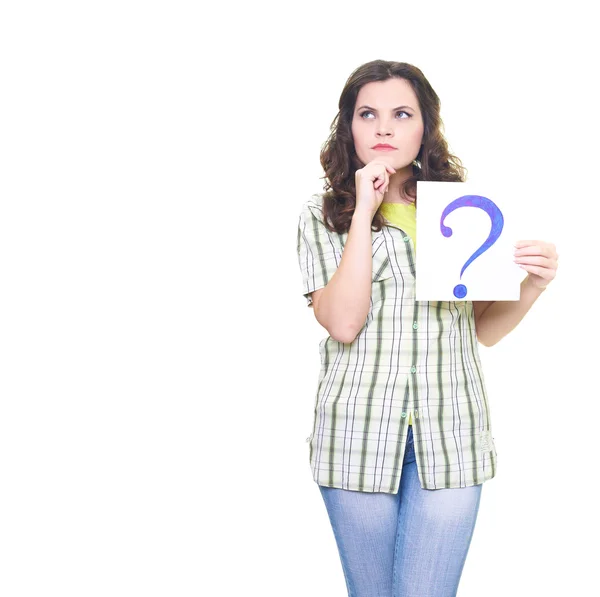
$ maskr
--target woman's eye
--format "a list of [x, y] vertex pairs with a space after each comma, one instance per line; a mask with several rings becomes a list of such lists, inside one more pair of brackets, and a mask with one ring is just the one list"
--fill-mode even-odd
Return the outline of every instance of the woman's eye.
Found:
[[[360, 114], [360, 115], [362, 119], [365, 115], [366, 114], [373, 114], [373, 112], [368, 110]], [[396, 113], [397, 114], [404, 114], [408, 117], [410, 118], [411, 116], [410, 114], [404, 111], [401, 110]]]

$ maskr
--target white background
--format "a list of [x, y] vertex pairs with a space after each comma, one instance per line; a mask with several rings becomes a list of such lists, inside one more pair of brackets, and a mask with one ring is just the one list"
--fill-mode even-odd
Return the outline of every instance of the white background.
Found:
[[378, 58], [410, 62], [421, 68], [442, 100], [442, 115], [450, 148], [477, 178], [505, 178], [517, 189], [531, 238], [555, 243], [561, 257], [558, 275], [519, 326], [492, 349], [481, 346], [498, 453], [498, 476], [484, 485], [478, 520], [459, 590], [460, 596], [592, 595], [597, 589], [598, 385], [597, 247], [598, 153], [597, 34], [588, 3], [439, 3], [260, 3], [120, 2], [3, 2], [0, 12], [0, 590], [2, 597], [37, 596], [345, 596], [347, 591], [325, 507], [310, 474], [307, 445], [319, 364], [318, 343], [326, 334], [305, 304], [296, 252], [296, 233], [301, 204], [322, 186], [319, 156], [347, 76], [360, 64]]

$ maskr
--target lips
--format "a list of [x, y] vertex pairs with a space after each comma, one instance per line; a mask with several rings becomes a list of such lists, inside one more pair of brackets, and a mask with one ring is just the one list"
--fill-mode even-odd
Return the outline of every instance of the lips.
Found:
[[394, 150], [397, 149], [389, 145], [385, 145], [379, 144], [375, 146], [371, 149], [378, 150]]

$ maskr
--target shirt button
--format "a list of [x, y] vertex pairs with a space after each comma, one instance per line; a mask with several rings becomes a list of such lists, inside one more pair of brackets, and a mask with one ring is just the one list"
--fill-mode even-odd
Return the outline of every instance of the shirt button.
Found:
[[416, 367], [414, 366], [412, 366], [410, 371], [413, 373], [417, 372], [416, 371]]
[[408, 415], [407, 414], [406, 412], [402, 412], [401, 415], [402, 418], [404, 418]]
[[413, 329], [417, 329], [418, 327], [418, 326], [417, 322], [414, 322], [413, 325]]
[[410, 241], [409, 240], [409, 236], [405, 236], [404, 238], [403, 236], [403, 240], [406, 242]]

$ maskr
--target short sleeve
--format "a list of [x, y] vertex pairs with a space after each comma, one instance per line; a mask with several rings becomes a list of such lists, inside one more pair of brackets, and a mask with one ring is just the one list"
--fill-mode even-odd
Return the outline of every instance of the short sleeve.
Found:
[[336, 239], [336, 233], [327, 229], [323, 221], [321, 208], [305, 202], [299, 218], [297, 237], [297, 249], [299, 264], [302, 276], [303, 294], [307, 301], [307, 306], [312, 305], [312, 298], [308, 295], [315, 290], [325, 287], [339, 266], [341, 259], [341, 252], [339, 243]]

